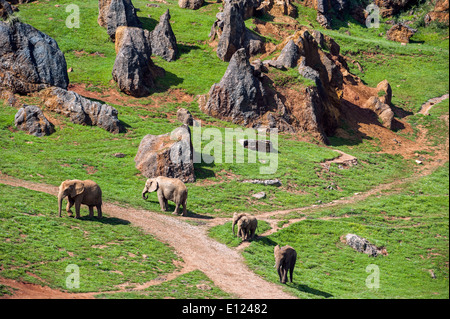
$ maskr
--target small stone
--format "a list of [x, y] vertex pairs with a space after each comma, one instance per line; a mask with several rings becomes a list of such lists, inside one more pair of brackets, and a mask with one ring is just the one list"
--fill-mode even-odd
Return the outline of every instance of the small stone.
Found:
[[262, 192], [257, 193], [252, 195], [252, 197], [256, 198], [257, 199], [262, 199], [266, 197], [266, 193], [262, 191]]

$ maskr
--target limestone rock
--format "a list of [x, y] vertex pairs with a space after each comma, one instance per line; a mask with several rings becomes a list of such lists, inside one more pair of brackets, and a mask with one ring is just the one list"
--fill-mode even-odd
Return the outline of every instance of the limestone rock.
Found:
[[178, 3], [179, 7], [182, 8], [194, 10], [196, 10], [203, 6], [204, 2], [204, 0], [179, 0]]
[[115, 108], [108, 105], [92, 101], [72, 91], [68, 91], [64, 89], [54, 87], [43, 90], [38, 94], [42, 97], [47, 108], [52, 111], [70, 118], [71, 122], [77, 124], [94, 126], [98, 126], [112, 133], [118, 133], [124, 131], [124, 129], [118, 118], [118, 112]]
[[47, 87], [54, 86], [60, 87], [66, 89], [69, 83], [66, 61], [64, 55], [59, 48], [55, 40], [31, 26], [27, 24], [19, 22], [13, 22], [9, 23], [0, 21], [0, 87], [6, 88], [14, 93], [19, 93], [24, 94], [41, 90]]
[[128, 27], [118, 27], [116, 35], [117, 39], [116, 48], [118, 50], [112, 73], [113, 78], [117, 83], [120, 90], [129, 95], [136, 97], [140, 97], [149, 95], [151, 90], [155, 85], [154, 81], [157, 76], [161, 76], [164, 72], [162, 69], [155, 66], [151, 59], [152, 52], [149, 39], [150, 33], [146, 30], [140, 28]]
[[140, 144], [135, 159], [135, 166], [145, 177], [150, 178], [162, 176], [177, 178], [184, 182], [195, 182], [195, 177], [193, 161], [193, 149], [191, 141], [191, 133], [188, 125], [184, 125], [169, 133], [158, 135], [145, 135]]
[[216, 15], [217, 19], [213, 26], [209, 38], [214, 39], [217, 35], [219, 39], [217, 50], [217, 56], [224, 61], [229, 61], [234, 53], [241, 48], [245, 48], [248, 54], [254, 55], [263, 51], [263, 40], [251, 32], [245, 27], [244, 18], [245, 11], [242, 3], [233, 1], [230, 1], [225, 3], [224, 11]]
[[183, 108], [179, 108], [177, 112], [177, 120], [184, 124], [189, 125], [187, 126], [192, 126], [194, 121], [192, 114], [186, 109]]
[[13, 14], [13, 10], [10, 4], [4, 0], [0, 0], [0, 20], [5, 20], [10, 16]]
[[261, 5], [258, 9], [259, 10], [270, 15], [277, 17], [286, 15], [295, 18], [297, 15], [297, 9], [291, 4], [291, 0], [264, 0]]
[[232, 57], [228, 67], [223, 77], [219, 83], [212, 86], [209, 92], [209, 98], [202, 110], [205, 113], [217, 118], [226, 119], [236, 123], [241, 123], [245, 125], [252, 119], [256, 118], [264, 109], [268, 104], [265, 97], [266, 93], [260, 80], [254, 76], [254, 70], [249, 61], [245, 49], [241, 48]]
[[404, 43], [409, 43], [410, 39], [417, 31], [417, 30], [410, 27], [404, 24], [400, 23], [393, 26], [388, 30], [386, 34], [388, 40]]
[[380, 11], [381, 15], [383, 18], [388, 17], [395, 15], [408, 6], [418, 1], [416, 0], [375, 0], [374, 3], [381, 9]]
[[348, 245], [357, 251], [363, 253], [367, 254], [372, 257], [376, 257], [381, 254], [383, 255], [387, 255], [387, 250], [383, 247], [378, 247], [372, 244], [366, 239], [361, 237], [354, 234], [347, 234], [345, 237], [345, 241], [347, 245]]
[[373, 110], [382, 122], [383, 126], [390, 129], [392, 125], [393, 117], [394, 119], [394, 114], [390, 107], [386, 104], [380, 101], [380, 97], [374, 96], [367, 100], [364, 106], [366, 108]]
[[48, 121], [39, 107], [32, 105], [23, 105], [15, 115], [15, 124], [18, 129], [26, 132], [29, 134], [39, 137], [52, 134], [54, 132], [54, 128], [52, 124]]
[[140, 27], [143, 25], [138, 18], [136, 12], [136, 10], [131, 1], [132, 0], [99, 0], [99, 9], [98, 24], [101, 26], [106, 28], [109, 36], [112, 41], [115, 41], [116, 30], [119, 26]]
[[178, 49], [177, 45], [176, 38], [171, 27], [170, 20], [171, 17], [168, 9], [160, 18], [160, 21], [153, 31], [150, 34], [151, 46], [152, 54], [159, 56], [170, 62], [175, 60], [178, 54]]
[[298, 47], [294, 42], [293, 40], [290, 40], [282, 50], [279, 56], [276, 61], [277, 63], [282, 65], [286, 68], [291, 68], [295, 67], [300, 56], [299, 48]]
[[449, 25], [449, 0], [437, 0], [436, 4], [433, 11], [432, 11], [425, 16], [425, 24], [428, 25], [433, 21], [437, 21]]

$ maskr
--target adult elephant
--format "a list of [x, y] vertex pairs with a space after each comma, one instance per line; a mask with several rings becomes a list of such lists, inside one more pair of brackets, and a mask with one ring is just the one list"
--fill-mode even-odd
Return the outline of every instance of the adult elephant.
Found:
[[278, 273], [281, 284], [286, 284], [288, 277], [288, 270], [290, 273], [290, 282], [293, 283], [293, 273], [296, 261], [297, 255], [296, 251], [292, 247], [287, 245], [283, 247], [277, 245], [274, 249], [275, 262], [275, 267]]
[[93, 207], [97, 207], [98, 218], [102, 218], [102, 212], [101, 208], [102, 204], [102, 192], [98, 184], [91, 180], [66, 180], [61, 183], [59, 190], [58, 197], [59, 213], [59, 217], [61, 217], [62, 203], [63, 199], [67, 196], [68, 202], [66, 209], [67, 213], [72, 213], [71, 208], [74, 204], [75, 206], [76, 214], [75, 218], [80, 218], [80, 208], [81, 204], [87, 205], [89, 208], [89, 217], [93, 217], [94, 213]]
[[233, 219], [232, 230], [234, 235], [235, 233], [235, 226], [237, 223], [238, 227], [238, 232], [237, 236], [241, 238], [243, 240], [253, 239], [254, 238], [257, 226], [257, 219], [253, 216], [243, 213], [237, 214], [239, 213], [234, 213], [233, 215]]
[[183, 216], [187, 216], [187, 210], [186, 206], [188, 193], [187, 188], [183, 182], [177, 178], [171, 178], [162, 176], [158, 176], [160, 177], [152, 178], [147, 180], [144, 188], [142, 194], [143, 199], [146, 200], [147, 199], [146, 194], [156, 191], [159, 203], [162, 211], [167, 211], [168, 205], [168, 200], [173, 201], [176, 205], [175, 212], [174, 210], [173, 214], [179, 214], [180, 206], [183, 205]]

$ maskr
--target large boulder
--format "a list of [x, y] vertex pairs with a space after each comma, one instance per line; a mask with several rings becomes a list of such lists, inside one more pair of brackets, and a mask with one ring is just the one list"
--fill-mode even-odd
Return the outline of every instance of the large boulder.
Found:
[[380, 11], [381, 15], [383, 18], [388, 17], [395, 15], [401, 11], [402, 10], [413, 4], [417, 4], [417, 0], [374, 0], [374, 2], [379, 8], [380, 6]]
[[132, 0], [99, 0], [99, 9], [98, 24], [101, 26], [106, 28], [109, 36], [112, 41], [115, 41], [116, 29], [120, 26], [138, 27], [142, 27], [142, 24], [138, 18], [136, 12], [136, 10], [131, 1]]
[[394, 41], [402, 43], [409, 43], [410, 39], [417, 31], [417, 30], [410, 27], [404, 24], [400, 23], [393, 26], [387, 31], [386, 35], [388, 40]]
[[236, 51], [242, 48], [246, 50], [249, 55], [254, 55], [263, 51], [263, 40], [248, 30], [245, 26], [244, 20], [245, 10], [244, 2], [230, 1], [225, 3], [224, 10], [216, 15], [217, 19], [211, 29], [210, 38], [213, 39], [217, 36], [219, 39], [217, 50], [217, 56], [222, 60], [228, 62]]
[[204, 0], [179, 0], [178, 3], [179, 7], [181, 8], [195, 10], [199, 9], [204, 4]]
[[262, 11], [262, 12], [276, 17], [281, 16], [286, 16], [284, 15], [290, 16], [295, 18], [297, 15], [297, 11], [296, 7], [291, 4], [291, 0], [264, 0], [261, 4], [261, 6], [257, 9]]
[[354, 234], [347, 234], [345, 237], [345, 243], [351, 247], [358, 252], [367, 254], [371, 257], [376, 257], [380, 255], [387, 255], [387, 250], [383, 247], [378, 247], [373, 244], [372, 244], [366, 239]]
[[4, 0], [0, 0], [0, 20], [5, 20], [10, 16], [13, 14], [13, 10], [10, 4]]
[[391, 129], [392, 125], [392, 122], [394, 118], [394, 114], [392, 110], [388, 104], [382, 102], [378, 96], [373, 96], [367, 100], [364, 106], [364, 107], [372, 110], [378, 117], [381, 121], [383, 126], [389, 129]]
[[160, 21], [153, 31], [150, 34], [152, 54], [155, 55], [160, 56], [169, 62], [175, 60], [178, 54], [178, 49], [177, 45], [176, 38], [171, 27], [170, 21], [171, 15], [168, 8], [167, 11], [160, 17]]
[[156, 86], [154, 81], [156, 77], [163, 74], [163, 70], [155, 66], [151, 59], [152, 50], [149, 39], [150, 35], [149, 31], [140, 28], [130, 27], [118, 27], [116, 34], [116, 50], [117, 54], [112, 73], [113, 80], [117, 82], [120, 90], [129, 95], [136, 97], [149, 96], [151, 89]]
[[220, 82], [212, 86], [209, 92], [209, 99], [202, 108], [203, 112], [217, 118], [225, 119], [237, 123], [241, 123], [246, 126], [250, 121], [266, 111], [265, 109], [268, 105], [266, 97], [266, 93], [261, 81], [254, 75], [254, 68], [250, 64], [245, 49], [241, 48], [234, 53], [226, 71]]
[[195, 182], [195, 177], [193, 161], [193, 149], [191, 141], [191, 133], [188, 125], [184, 125], [169, 133], [158, 135], [153, 135], [149, 134], [144, 136], [139, 146], [138, 151], [135, 157], [135, 166], [145, 177], [150, 178], [162, 176], [177, 178], [184, 182]]
[[54, 87], [43, 90], [39, 94], [44, 101], [44, 103], [49, 110], [70, 118], [71, 122], [77, 124], [93, 126], [98, 126], [112, 133], [118, 133], [124, 131], [124, 129], [118, 118], [118, 112], [114, 107], [99, 102], [95, 102], [83, 97], [77, 93]]
[[15, 93], [25, 94], [41, 90], [47, 87], [54, 86], [60, 87], [66, 89], [69, 83], [66, 61], [64, 55], [59, 48], [55, 40], [30, 25], [15, 21], [10, 23], [0, 21], [0, 87], [3, 87]]
[[52, 134], [54, 132], [54, 128], [52, 124], [48, 121], [39, 107], [32, 105], [23, 105], [15, 115], [15, 124], [18, 129], [26, 132], [29, 134], [39, 137]]
[[449, 25], [449, 0], [437, 0], [433, 11], [432, 11], [425, 16], [425, 24], [428, 25], [432, 22], [435, 21]]

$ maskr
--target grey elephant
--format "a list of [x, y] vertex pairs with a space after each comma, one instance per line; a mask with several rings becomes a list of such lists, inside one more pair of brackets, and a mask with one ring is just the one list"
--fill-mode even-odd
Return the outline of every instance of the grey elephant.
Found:
[[58, 195], [58, 201], [59, 217], [61, 217], [62, 203], [63, 199], [67, 196], [68, 203], [66, 209], [68, 213], [72, 214], [71, 207], [75, 205], [76, 214], [75, 218], [80, 218], [80, 208], [81, 204], [87, 205], [89, 208], [89, 217], [93, 217], [94, 213], [93, 207], [97, 207], [98, 218], [102, 218], [102, 212], [101, 208], [102, 204], [102, 192], [98, 184], [91, 180], [65, 180], [60, 184]]
[[146, 194], [156, 191], [159, 203], [162, 211], [167, 211], [168, 205], [168, 200], [173, 201], [176, 205], [175, 212], [174, 210], [173, 214], [179, 214], [181, 204], [183, 207], [183, 216], [187, 216], [187, 209], [186, 207], [188, 192], [187, 188], [184, 183], [180, 180], [176, 178], [171, 178], [160, 176], [159, 177], [147, 179], [145, 186], [143, 190], [142, 196], [145, 201], [147, 199]]
[[293, 283], [293, 273], [297, 257], [297, 253], [296, 253], [295, 249], [287, 245], [281, 248], [278, 244], [274, 249], [275, 262], [275, 267], [278, 273], [281, 284], [286, 284], [288, 277], [288, 270], [290, 274], [290, 282]]
[[233, 217], [232, 230], [234, 235], [235, 233], [235, 226], [237, 223], [238, 229], [238, 231], [237, 236], [241, 238], [243, 240], [253, 239], [254, 238], [257, 226], [257, 220], [255, 217], [245, 213], [235, 213], [234, 212]]

